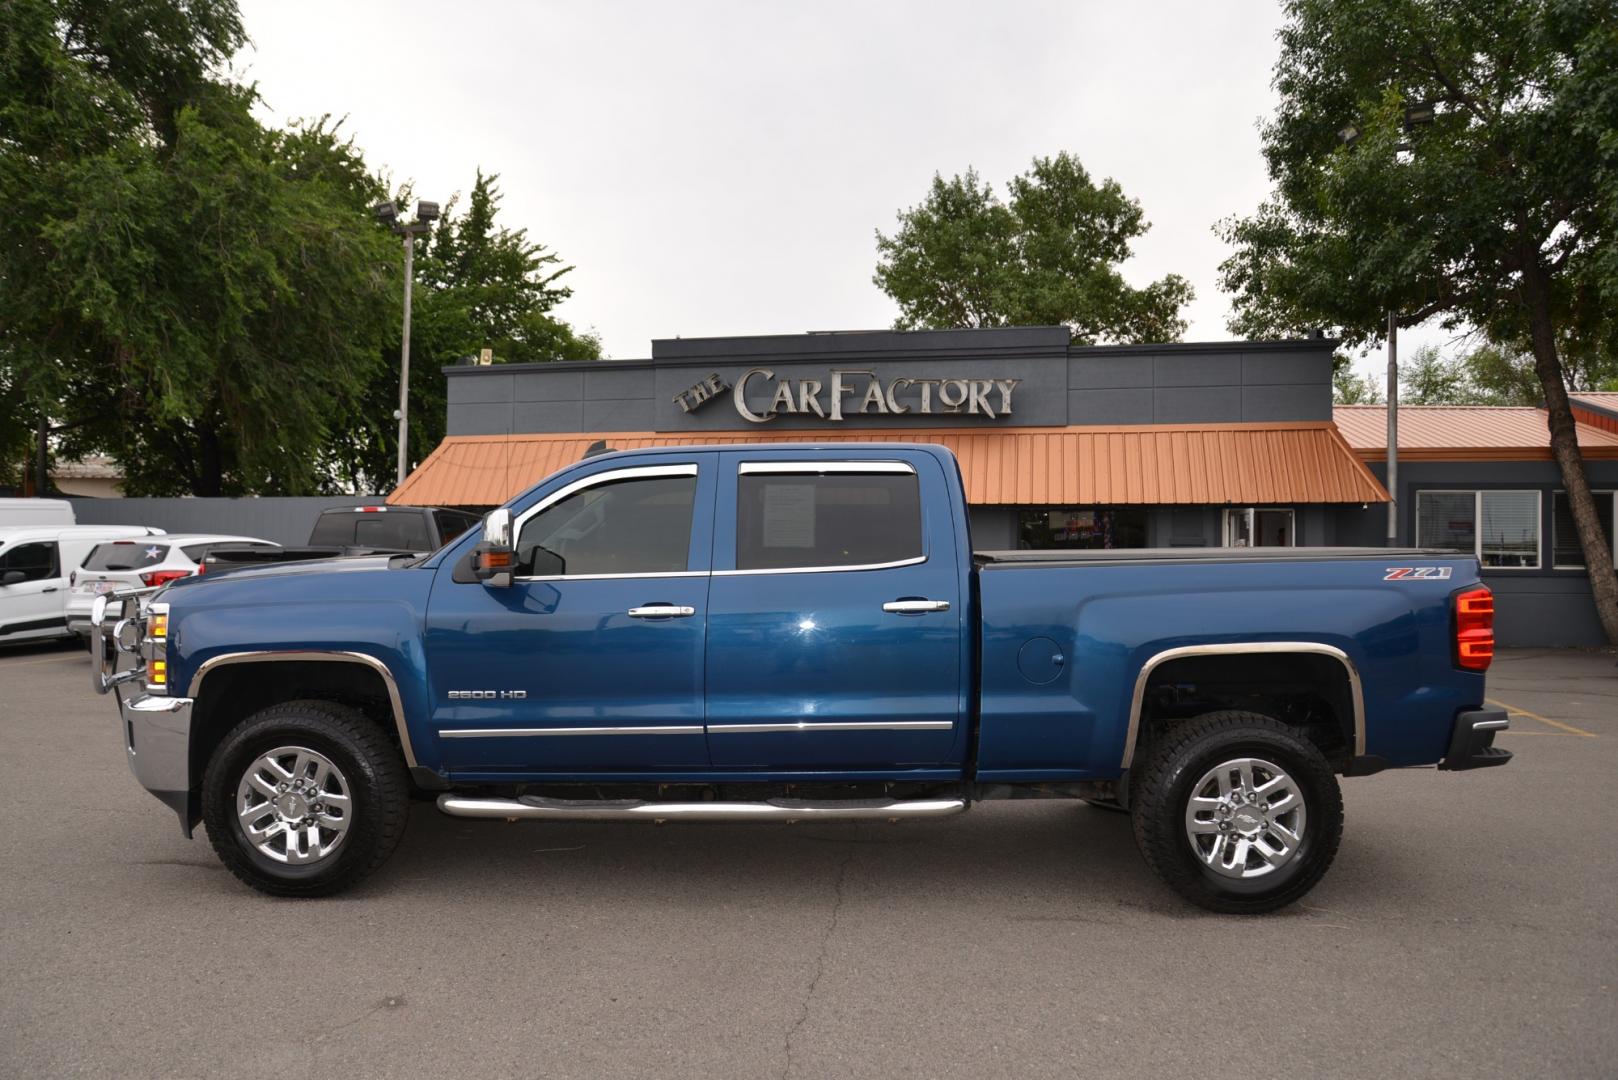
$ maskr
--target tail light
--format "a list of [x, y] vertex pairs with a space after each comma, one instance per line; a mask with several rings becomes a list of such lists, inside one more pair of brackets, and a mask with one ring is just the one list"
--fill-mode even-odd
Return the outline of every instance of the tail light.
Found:
[[141, 579], [146, 586], [151, 587], [163, 585], [169, 582], [189, 575], [189, 571], [169, 569], [146, 572], [141, 574]]
[[1487, 587], [1479, 587], [1455, 594], [1455, 662], [1459, 668], [1478, 671], [1486, 671], [1492, 660], [1494, 649], [1494, 604], [1492, 592]]

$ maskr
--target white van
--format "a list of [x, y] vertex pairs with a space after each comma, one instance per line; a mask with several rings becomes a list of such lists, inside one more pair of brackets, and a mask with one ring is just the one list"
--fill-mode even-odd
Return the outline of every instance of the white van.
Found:
[[0, 526], [0, 644], [68, 636], [65, 611], [69, 574], [81, 564], [92, 548], [102, 541], [163, 534], [163, 530], [144, 526], [112, 525], [59, 525], [55, 526]]
[[0, 527], [29, 526], [71, 526], [76, 524], [75, 512], [72, 504], [66, 500], [39, 498], [0, 498]]

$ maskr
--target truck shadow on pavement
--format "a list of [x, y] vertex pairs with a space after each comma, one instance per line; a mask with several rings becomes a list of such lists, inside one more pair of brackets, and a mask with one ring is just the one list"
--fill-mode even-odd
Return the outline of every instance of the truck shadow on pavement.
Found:
[[526, 904], [554, 901], [576, 908], [663, 908], [714, 903], [817, 908], [830, 888], [853, 866], [861, 893], [898, 902], [956, 904], [978, 898], [1018, 909], [1012, 917], [1041, 921], [1092, 920], [1108, 911], [1131, 909], [1179, 918], [1218, 918], [1184, 903], [1161, 884], [1140, 859], [1127, 816], [1075, 802], [1032, 801], [979, 806], [959, 817], [940, 821], [879, 824], [739, 825], [555, 824], [472, 821], [440, 815], [429, 803], [415, 804], [406, 836], [388, 865], [349, 897], [420, 895], [423, 899], [473, 898], [484, 904], [504, 896]]

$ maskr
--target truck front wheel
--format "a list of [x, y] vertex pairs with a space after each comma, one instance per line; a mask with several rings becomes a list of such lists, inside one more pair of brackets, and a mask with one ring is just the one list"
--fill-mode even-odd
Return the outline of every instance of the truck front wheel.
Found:
[[1340, 790], [1330, 765], [1311, 742], [1279, 722], [1255, 713], [1224, 711], [1205, 715], [1171, 729], [1148, 753], [1131, 778], [1131, 807], [1136, 841], [1147, 862], [1172, 888], [1197, 905], [1217, 912], [1255, 914], [1276, 910], [1302, 897], [1318, 882], [1332, 862], [1340, 842], [1343, 820]]
[[397, 751], [383, 733], [363, 715], [345, 707], [323, 701], [297, 701], [266, 708], [226, 735], [208, 763], [202, 785], [203, 817], [212, 846], [223, 863], [243, 882], [267, 894], [298, 897], [329, 895], [359, 883], [385, 861], [401, 838], [408, 811], [408, 783]]

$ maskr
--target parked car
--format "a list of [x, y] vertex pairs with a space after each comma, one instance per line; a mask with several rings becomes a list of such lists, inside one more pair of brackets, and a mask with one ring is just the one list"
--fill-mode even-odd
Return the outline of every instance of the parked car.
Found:
[[76, 524], [75, 512], [71, 503], [65, 499], [30, 498], [0, 498], [0, 528], [24, 526], [71, 526]]
[[121, 589], [159, 586], [176, 579], [204, 572], [203, 558], [210, 552], [224, 548], [252, 551], [279, 550], [280, 544], [258, 538], [211, 534], [165, 534], [161, 539], [146, 538], [104, 541], [92, 548], [80, 566], [69, 574], [66, 607], [67, 628], [87, 638], [91, 631], [90, 616], [95, 597]]
[[162, 530], [141, 526], [95, 525], [0, 526], [0, 644], [68, 636], [65, 608], [69, 574], [99, 541], [162, 534]]
[[942, 446], [841, 445], [653, 448], [595, 456], [553, 475], [486, 517], [483, 527], [427, 557], [380, 557], [254, 569], [169, 583], [140, 615], [123, 597], [116, 647], [102, 646], [97, 686], [117, 688], [134, 774], [191, 828], [204, 821], [214, 850], [236, 877], [269, 894], [305, 896], [336, 892], [375, 871], [399, 841], [412, 791], [435, 794], [445, 814], [484, 819], [706, 821], [891, 820], [948, 816], [984, 799], [1066, 797], [1108, 801], [1130, 812], [1143, 857], [1174, 890], [1214, 911], [1263, 913], [1304, 896], [1333, 862], [1344, 823], [1338, 778], [1418, 765], [1461, 770], [1504, 764], [1512, 755], [1492, 743], [1508, 717], [1484, 704], [1494, 610], [1474, 557], [1427, 550], [1277, 548], [972, 552], [961, 474]]
[[306, 546], [271, 549], [219, 549], [204, 560], [208, 570], [224, 570], [275, 562], [298, 562], [380, 554], [423, 554], [434, 551], [479, 523], [477, 515], [445, 508], [419, 507], [360, 506], [349, 508], [333, 508], [320, 512]]

